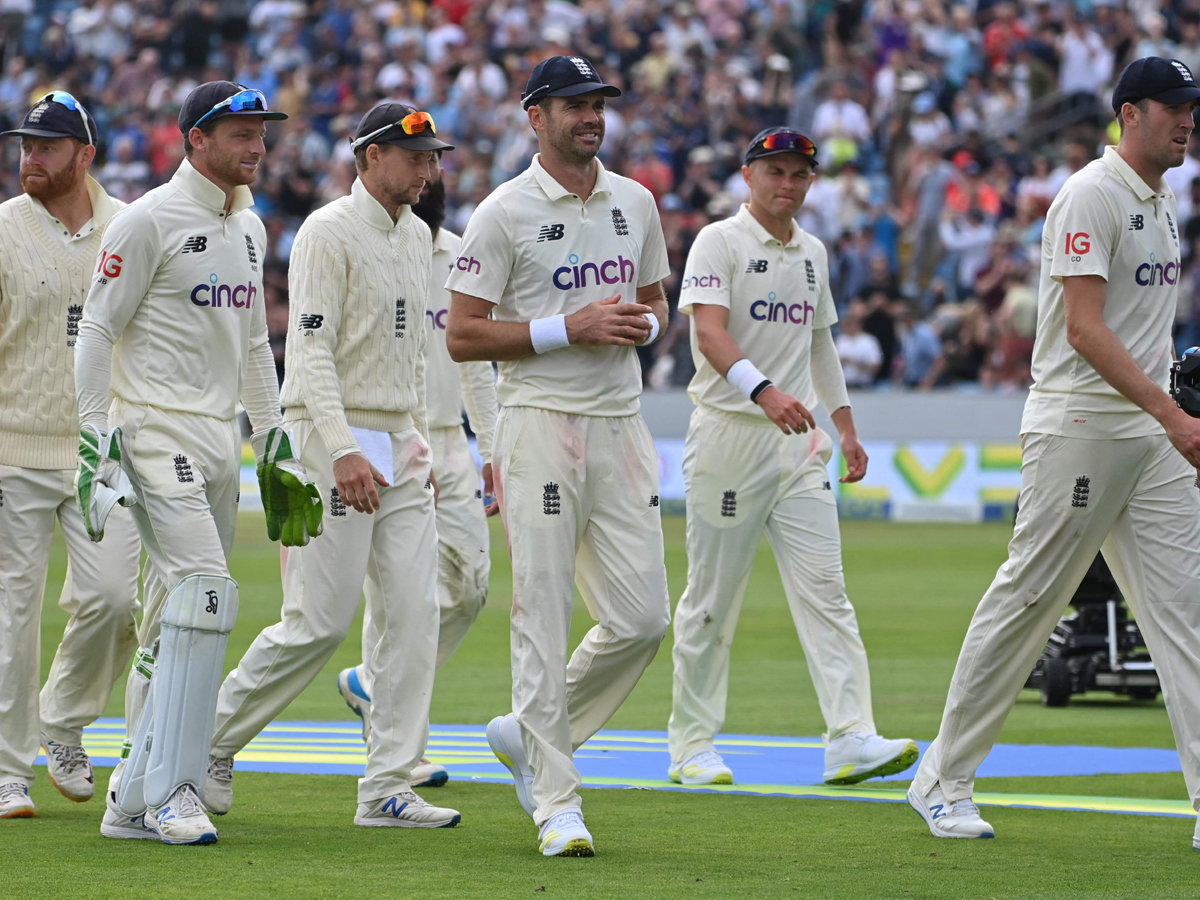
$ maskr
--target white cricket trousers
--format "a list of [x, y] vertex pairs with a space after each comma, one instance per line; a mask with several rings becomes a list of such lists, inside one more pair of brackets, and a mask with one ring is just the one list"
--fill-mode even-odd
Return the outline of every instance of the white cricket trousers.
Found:
[[949, 801], [972, 796], [976, 770], [991, 749], [1008, 714], [1049, 637], [1097, 552], [1101, 550], [1123, 595], [1132, 608], [1158, 672], [1192, 804], [1200, 809], [1200, 495], [1196, 487], [1196, 473], [1162, 435], [1116, 440], [1085, 440], [1040, 434], [1024, 435], [1019, 509], [1007, 559], [978, 606], [960, 652], [938, 736], [923, 758], [913, 784], [924, 794], [939, 782]]
[[[122, 466], [137, 492], [138, 503], [130, 508], [148, 558], [143, 580], [143, 618], [136, 638], [143, 651], [152, 655], [160, 633], [161, 617], [167, 596], [182, 579], [190, 575], [207, 574], [229, 577], [228, 558], [235, 534], [240, 486], [241, 438], [237, 419], [228, 420], [128, 403], [117, 398], [110, 412], [110, 424], [122, 429]], [[150, 683], [136, 664], [127, 683], [125, 702], [127, 741], [136, 733]], [[157, 659], [157, 667], [173, 665], [171, 660]], [[100, 546], [108, 547], [108, 530]]]
[[[571, 759], [574, 751], [601, 728], [622, 704], [656, 654], [670, 621], [658, 492], [657, 450], [641, 416], [599, 417], [566, 414], [528, 407], [509, 407], [499, 414], [493, 459], [496, 490], [509, 541], [513, 572], [511, 635], [513, 710], [522, 728], [523, 745], [534, 773], [535, 820], [539, 827], [557, 813], [580, 807], [580, 776]], [[573, 586], [577, 586], [591, 615], [598, 621], [567, 660], [573, 601]]]
[[281, 621], [263, 630], [220, 688], [212, 754], [232, 758], [312, 682], [350, 631], [369, 569], [383, 589], [370, 610], [381, 636], [366, 663], [372, 682], [372, 733], [364, 778], [359, 780], [358, 802], [367, 803], [410, 789], [410, 773], [425, 751], [438, 636], [437, 544], [428, 447], [413, 426], [390, 435], [394, 472], [391, 487], [377, 487], [381, 508], [372, 514], [360, 513], [337, 498], [332, 459], [311, 420], [289, 421], [303, 465], [325, 499], [324, 531], [306, 546], [290, 548], [284, 575]]
[[[0, 465], [0, 783], [32, 783], [41, 730], [52, 740], [69, 745], [81, 744], [83, 728], [102, 715], [115, 681], [122, 675], [136, 644], [135, 617], [140, 548], [135, 526], [128, 510], [118, 506], [109, 515], [102, 545], [89, 540], [74, 492], [74, 470], [47, 470]], [[56, 517], [61, 524], [67, 546], [68, 570], [58, 604], [70, 617], [39, 702], [41, 613]]]
[[[440, 622], [435, 671], [439, 671], [461, 643], [486, 602], [490, 567], [488, 526], [481, 495], [480, 477], [462, 426], [430, 429], [429, 436], [433, 471], [439, 487], [436, 514], [436, 525], [438, 541], [438, 567], [437, 588]], [[379, 638], [379, 632], [370, 611], [379, 601], [383, 587], [369, 573], [363, 589], [367, 600], [362, 633], [363, 660], [370, 659]], [[369, 676], [360, 679], [368, 694], [372, 696]]]
[[693, 413], [685, 443], [684, 470], [686, 488], [688, 585], [675, 610], [673, 708], [667, 731], [672, 761], [678, 765], [699, 751], [710, 749], [725, 720], [731, 647], [746, 587], [764, 531], [773, 550], [830, 740], [853, 731], [874, 731], [868, 663], [855, 615], [845, 590], [837, 509], [827, 469], [832, 449], [831, 437], [819, 428], [800, 435], [786, 435], [771, 422], [699, 406]]

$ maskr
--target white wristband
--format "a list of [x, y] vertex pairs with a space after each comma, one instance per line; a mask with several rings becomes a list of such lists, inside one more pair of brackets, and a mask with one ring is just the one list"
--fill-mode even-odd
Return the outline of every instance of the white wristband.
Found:
[[533, 320], [529, 323], [530, 337], [535, 353], [541, 354], [569, 346], [569, 341], [565, 321], [565, 315], [561, 314]]
[[650, 323], [651, 327], [650, 335], [643, 342], [643, 346], [653, 343], [658, 337], [660, 328], [659, 321], [656, 315], [652, 313], [643, 314]]
[[753, 401], [757, 399], [753, 395], [762, 383], [770, 381], [746, 358], [742, 358], [733, 364], [729, 369], [725, 377], [727, 382]]

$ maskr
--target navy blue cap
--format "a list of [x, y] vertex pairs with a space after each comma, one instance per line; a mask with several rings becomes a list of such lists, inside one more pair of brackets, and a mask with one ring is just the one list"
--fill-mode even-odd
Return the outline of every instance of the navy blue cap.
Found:
[[589, 60], [581, 56], [555, 56], [542, 61], [535, 66], [522, 96], [522, 107], [527, 110], [545, 97], [568, 97], [599, 90], [607, 97], [619, 97], [622, 93], [617, 87], [604, 83]]
[[182, 105], [178, 118], [178, 127], [185, 137], [201, 120], [212, 121], [228, 116], [260, 116], [266, 120], [284, 120], [288, 118], [285, 113], [268, 111], [265, 96], [261, 95], [252, 103], [243, 108], [235, 109], [231, 106], [218, 107], [223, 102], [251, 89], [237, 83], [226, 81], [215, 81], [201, 84], [190, 92]]
[[1118, 114], [1124, 103], [1136, 103], [1147, 98], [1170, 106], [1200, 98], [1200, 91], [1189, 68], [1179, 60], [1157, 57], [1144, 57], [1131, 62], [1123, 71], [1114, 89], [1112, 97], [1112, 107]]
[[74, 138], [85, 144], [97, 145], [97, 127], [94, 120], [82, 104], [66, 92], [56, 91], [48, 94], [36, 103], [26, 115], [20, 128], [4, 132], [0, 136], [11, 135], [50, 138]]
[[[436, 125], [430, 115], [400, 102], [385, 100], [377, 104], [363, 116], [354, 134], [350, 139], [354, 151], [373, 143], [382, 144], [386, 143], [417, 151], [453, 150], [454, 146], [444, 142], [436, 136]], [[405, 119], [414, 114], [423, 121], [417, 121], [411, 133], [404, 126]]]

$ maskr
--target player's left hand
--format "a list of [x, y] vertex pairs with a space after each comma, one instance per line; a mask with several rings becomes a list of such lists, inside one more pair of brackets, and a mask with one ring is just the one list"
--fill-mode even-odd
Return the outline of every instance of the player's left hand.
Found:
[[839, 479], [839, 483], [854, 483], [864, 479], [867, 469], [868, 457], [861, 443], [856, 436], [842, 437], [840, 442], [842, 453], [847, 465], [847, 474]]
[[308, 480], [306, 470], [293, 453], [290, 435], [281, 427], [272, 427], [263, 435], [252, 436], [251, 440], [258, 462], [257, 473], [267, 525], [269, 539], [279, 541], [285, 547], [306, 545], [310, 539], [322, 533], [323, 504], [318, 489], [314, 483]]
[[492, 463], [488, 462], [483, 465], [482, 473], [484, 497], [486, 502], [485, 507], [485, 516], [490, 517], [496, 515], [499, 511], [498, 501], [495, 496], [493, 470]]

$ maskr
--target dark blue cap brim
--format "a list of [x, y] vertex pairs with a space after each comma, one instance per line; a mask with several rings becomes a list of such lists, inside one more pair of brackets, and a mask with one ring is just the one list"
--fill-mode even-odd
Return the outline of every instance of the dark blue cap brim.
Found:
[[73, 138], [87, 144], [87, 141], [78, 135], [67, 132], [30, 128], [22, 128], [0, 133], [0, 137], [9, 136], [21, 136], [38, 137], [54, 139], [63, 138]]
[[1191, 87], [1183, 86], [1152, 96], [1145, 98], [1168, 105], [1173, 105], [1200, 99], [1200, 87]]
[[[535, 103], [546, 97], [569, 97], [600, 90], [606, 97], [618, 97], [622, 95], [622, 91], [615, 86], [599, 82], [584, 81], [549, 91], [536, 97]], [[527, 96], [523, 101], [523, 108], [528, 109], [531, 104]]]

